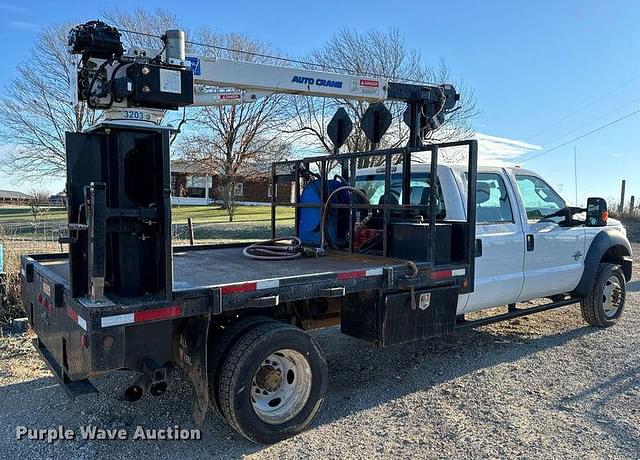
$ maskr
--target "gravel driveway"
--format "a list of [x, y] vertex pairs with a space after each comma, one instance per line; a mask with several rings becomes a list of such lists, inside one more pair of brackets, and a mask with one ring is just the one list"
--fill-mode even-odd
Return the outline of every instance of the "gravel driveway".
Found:
[[479, 328], [449, 338], [409, 344], [378, 350], [329, 328], [315, 333], [330, 365], [330, 382], [323, 410], [311, 429], [295, 438], [270, 446], [254, 445], [241, 437], [212, 415], [205, 421], [200, 441], [57, 441], [49, 445], [46, 441], [16, 440], [16, 426], [40, 429], [62, 426], [73, 429], [89, 424], [104, 428], [125, 428], [132, 433], [137, 424], [149, 428], [195, 428], [191, 414], [192, 393], [189, 385], [175, 375], [169, 392], [157, 399], [146, 395], [139, 403], [129, 404], [115, 399], [133, 378], [125, 372], [95, 380], [100, 396], [86, 396], [71, 403], [32, 350], [26, 335], [0, 338], [0, 450], [5, 458], [44, 458], [148, 457], [161, 458], [228, 457], [302, 458], [435, 457], [445, 458], [521, 456], [543, 458], [640, 457], [640, 245], [635, 245], [636, 260], [634, 281], [629, 284], [626, 314], [618, 325], [605, 331], [585, 326], [576, 306]]

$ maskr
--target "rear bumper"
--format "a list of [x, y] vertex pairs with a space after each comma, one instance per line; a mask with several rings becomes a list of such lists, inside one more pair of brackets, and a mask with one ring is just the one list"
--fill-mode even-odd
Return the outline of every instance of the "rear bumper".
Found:
[[50, 352], [42, 342], [37, 338], [32, 341], [35, 348], [54, 376], [60, 385], [72, 399], [85, 394], [97, 393], [97, 389], [95, 387], [88, 379], [84, 379], [73, 381], [68, 378], [64, 372], [64, 368], [58, 363]]
[[37, 335], [34, 346], [59, 382], [71, 396], [92, 391], [87, 379], [119, 369], [127, 369], [142, 372], [144, 358], [149, 358], [161, 365], [172, 361], [173, 324], [185, 310], [191, 312], [188, 308], [178, 309], [164, 302], [152, 302], [132, 305], [112, 304], [106, 307], [87, 305], [80, 299], [72, 299], [66, 280], [32, 259], [23, 257], [22, 286], [22, 299], [31, 327]]

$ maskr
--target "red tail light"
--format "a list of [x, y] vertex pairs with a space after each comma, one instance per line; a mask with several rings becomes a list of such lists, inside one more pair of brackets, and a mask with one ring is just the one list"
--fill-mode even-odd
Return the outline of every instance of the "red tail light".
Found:
[[450, 270], [442, 270], [438, 271], [432, 271], [430, 275], [430, 279], [435, 281], [440, 280], [446, 279], [452, 277], [452, 271]]

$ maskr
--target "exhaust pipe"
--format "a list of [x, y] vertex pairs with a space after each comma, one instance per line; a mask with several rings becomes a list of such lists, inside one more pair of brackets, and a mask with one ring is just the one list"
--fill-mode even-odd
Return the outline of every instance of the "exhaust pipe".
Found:
[[135, 380], [133, 384], [126, 389], [123, 396], [124, 401], [133, 402], [140, 400], [147, 390], [154, 397], [160, 396], [166, 392], [168, 387], [167, 380], [167, 367], [157, 367], [150, 359], [145, 359], [143, 365], [143, 373]]
[[150, 385], [149, 389], [149, 393], [153, 396], [155, 397], [160, 396], [166, 392], [168, 385], [166, 381], [162, 381], [160, 382], [154, 383]]
[[142, 398], [147, 388], [149, 388], [149, 380], [146, 375], [142, 374], [135, 380], [133, 384], [126, 389], [123, 396], [125, 401], [130, 402], [135, 402]]

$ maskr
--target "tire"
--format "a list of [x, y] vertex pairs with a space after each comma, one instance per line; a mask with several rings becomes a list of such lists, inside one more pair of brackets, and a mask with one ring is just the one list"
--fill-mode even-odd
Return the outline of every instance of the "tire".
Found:
[[230, 425], [251, 441], [268, 444], [293, 436], [308, 427], [319, 411], [323, 401], [328, 379], [327, 363], [314, 339], [305, 332], [290, 325], [269, 322], [257, 326], [249, 330], [235, 343], [225, 361], [220, 374], [219, 400], [222, 412]]
[[207, 351], [209, 382], [210, 406], [214, 413], [222, 419], [226, 421], [220, 409], [218, 387], [219, 389], [219, 378], [225, 358], [228, 354], [232, 347], [243, 334], [255, 326], [268, 322], [277, 322], [273, 319], [265, 316], [251, 316], [238, 320], [231, 324], [213, 339], [210, 343]]
[[617, 323], [623, 312], [626, 293], [626, 282], [623, 271], [619, 265], [607, 263], [600, 263], [597, 270], [593, 286], [589, 294], [581, 303], [581, 309], [583, 317], [588, 324], [599, 327], [610, 327]]

